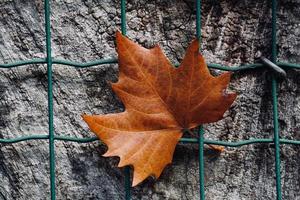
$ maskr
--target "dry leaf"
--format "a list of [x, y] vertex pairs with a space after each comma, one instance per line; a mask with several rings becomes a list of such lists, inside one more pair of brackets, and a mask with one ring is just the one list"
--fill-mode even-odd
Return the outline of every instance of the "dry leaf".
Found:
[[175, 147], [182, 135], [183, 129], [190, 129], [204, 123], [208, 123], [217, 121], [221, 119], [224, 113], [231, 105], [236, 97], [236, 94], [226, 94], [225, 90], [230, 80], [230, 73], [225, 73], [217, 77], [213, 77], [210, 73], [204, 60], [203, 56], [198, 53], [199, 43], [195, 39], [188, 48], [185, 56], [179, 68], [174, 68], [165, 56], [158, 45], [151, 49], [146, 49], [131, 41], [118, 31], [116, 40], [119, 64], [119, 79], [117, 83], [112, 83], [113, 90], [125, 105], [125, 111], [121, 113], [102, 115], [83, 115], [83, 118], [87, 123], [92, 131], [108, 146], [108, 150], [103, 156], [116, 156], [120, 157], [119, 167], [130, 165], [134, 167], [133, 186], [137, 185], [149, 176], [154, 175], [157, 179], [166, 165], [171, 163]]

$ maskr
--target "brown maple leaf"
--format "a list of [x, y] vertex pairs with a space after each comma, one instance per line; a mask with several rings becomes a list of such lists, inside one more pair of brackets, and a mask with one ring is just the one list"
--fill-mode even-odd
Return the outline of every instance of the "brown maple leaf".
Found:
[[149, 176], [152, 175], [158, 178], [166, 165], [171, 163], [175, 147], [182, 135], [184, 129], [191, 129], [201, 124], [213, 122], [220, 120], [223, 116], [224, 112], [230, 107], [236, 97], [236, 94], [226, 94], [225, 90], [230, 80], [230, 73], [225, 73], [216, 77], [212, 76], [209, 71], [202, 55], [198, 52], [199, 44], [198, 40], [194, 40], [188, 48], [185, 56], [181, 64], [178, 68], [173, 67], [158, 45], [151, 49], [146, 49], [133, 42], [124, 36], [119, 32], [117, 32], [116, 39], [119, 64], [119, 79], [117, 83], [112, 83], [112, 88], [124, 104], [126, 110], [121, 113], [102, 115], [83, 115], [83, 118], [87, 123], [92, 131], [108, 146], [108, 150], [103, 156], [116, 156], [120, 157], [119, 168], [130, 164], [134, 169], [133, 181], [132, 186], [137, 185]]

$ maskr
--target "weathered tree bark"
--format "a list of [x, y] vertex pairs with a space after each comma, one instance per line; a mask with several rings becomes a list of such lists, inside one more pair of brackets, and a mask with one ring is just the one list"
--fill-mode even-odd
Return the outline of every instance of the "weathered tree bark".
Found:
[[[271, 1], [205, 0], [202, 6], [203, 53], [208, 61], [232, 66], [244, 63], [252, 63], [260, 56], [271, 57]], [[120, 30], [120, 2], [116, 0], [107, 1], [85, 0], [52, 0], [51, 6], [53, 57], [81, 62], [116, 56], [114, 42], [116, 28]], [[82, 137], [94, 137], [80, 117], [82, 113], [102, 113], [121, 112], [122, 105], [106, 82], [117, 80], [118, 65], [103, 65], [85, 69], [77, 69], [54, 64], [53, 75], [54, 92], [55, 134]], [[245, 146], [240, 148], [228, 148], [218, 156], [209, 150], [205, 150], [205, 191], [208, 200], [221, 199], [253, 199], [272, 200], [276, 198], [274, 163], [274, 149], [272, 145], [261, 144]], [[100, 156], [107, 148], [99, 142], [84, 144], [56, 141], [56, 175], [57, 199], [124, 199], [123, 172], [116, 167], [117, 159], [104, 158]], [[11, 138], [33, 134], [47, 134], [48, 129], [46, 65], [31, 65], [10, 69], [0, 69], [0, 138]], [[168, 0], [148, 1], [129, 0], [127, 4], [127, 20], [129, 37], [147, 47], [159, 43], [174, 64], [180, 61], [188, 44], [195, 36], [195, 3], [190, 0]], [[226, 113], [224, 119], [216, 123], [205, 125], [205, 137], [219, 140], [232, 141], [253, 138], [273, 138], [273, 132], [270, 72], [262, 69], [234, 73], [231, 88], [238, 92], [239, 96], [230, 111]], [[47, 140], [22, 142], [14, 144], [0, 144], [0, 199], [49, 199], [49, 157]], [[0, 63], [8, 63], [20, 60], [45, 57], [44, 11], [42, 1], [0, 0]], [[198, 146], [190, 144], [179, 144], [175, 152], [173, 164], [165, 169], [160, 179], [156, 183], [150, 179], [141, 185], [133, 189], [133, 199], [167, 199], [190, 200], [199, 199], [198, 162]], [[278, 44], [279, 60], [300, 63], [300, 0], [285, 0], [278, 3]], [[300, 139], [300, 98], [298, 70], [287, 70], [288, 78], [279, 84], [279, 110], [280, 132], [282, 138]], [[300, 168], [299, 147], [282, 145], [281, 158], [282, 183], [283, 199], [300, 199]]]

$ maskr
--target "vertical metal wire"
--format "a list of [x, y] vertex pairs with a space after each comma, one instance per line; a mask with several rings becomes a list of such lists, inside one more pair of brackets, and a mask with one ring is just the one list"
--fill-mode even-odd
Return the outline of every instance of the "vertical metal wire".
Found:
[[271, 46], [272, 50], [272, 56], [271, 54], [272, 58], [272, 62], [277, 62], [277, 35], [276, 37], [277, 26], [276, 21], [277, 23], [277, 13], [276, 15], [277, 9], [277, 0], [272, 0], [272, 34], [271, 32], [272, 36], [272, 44], [271, 42], [272, 48]]
[[201, 127], [200, 125], [198, 134], [199, 136], [198, 142], [199, 150], [199, 173], [200, 191], [200, 200], [205, 200], [204, 176], [204, 130], [202, 126]]
[[[205, 200], [205, 196], [204, 179], [204, 130], [202, 126], [200, 126], [198, 132], [199, 139], [198, 140], [199, 158], [199, 172], [200, 196], [200, 200]], [[200, 44], [199, 47], [199, 52], [201, 48], [201, 0], [196, 0], [196, 35], [198, 40]]]
[[123, 35], [126, 35], [126, 0], [121, 0], [121, 31]]
[[45, 0], [44, 4], [45, 12], [45, 21], [46, 43], [46, 55], [47, 69], [48, 89], [47, 87], [48, 93], [48, 120], [49, 136], [49, 140], [50, 172], [50, 186], [51, 200], [55, 200], [56, 199], [55, 178], [55, 154], [54, 135], [53, 114], [53, 100], [52, 73], [52, 67], [51, 46], [51, 35], [50, 14], [50, 5], [49, 0]]
[[272, 93], [273, 111], [273, 117], [274, 131], [274, 135], [275, 153], [275, 166], [276, 180], [276, 184], [277, 200], [281, 200], [282, 199], [281, 188], [281, 181], [280, 162], [281, 162], [280, 157], [280, 145], [279, 136], [278, 117], [278, 112], [277, 105], [278, 107], [277, 94], [277, 82], [275, 78], [272, 78]]
[[[280, 156], [280, 146], [279, 133], [278, 114], [278, 110], [277, 89], [277, 81], [275, 77], [273, 75], [272, 80], [272, 93], [273, 113], [274, 136], [275, 152], [275, 166], [276, 180], [276, 184], [277, 200], [281, 200], [282, 199], [281, 188], [281, 182], [280, 161], [281, 163]], [[277, 61], [277, 50], [276, 31], [277, 29], [276, 24], [277, 18], [276, 14], [277, 8], [277, 0], [272, 0], [272, 62], [276, 63]]]
[[130, 188], [131, 190], [130, 186], [131, 188], [130, 173], [130, 167], [126, 166], [124, 170], [125, 176], [125, 198], [126, 200], [130, 200], [131, 198], [131, 193]]
[[196, 0], [196, 34], [198, 41], [199, 39], [200, 45], [201, 43], [201, 0]]

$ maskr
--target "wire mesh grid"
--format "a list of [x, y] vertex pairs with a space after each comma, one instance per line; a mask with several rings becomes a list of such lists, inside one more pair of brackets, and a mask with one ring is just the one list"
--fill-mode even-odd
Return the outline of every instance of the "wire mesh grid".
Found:
[[[51, 50], [51, 34], [50, 5], [50, 0], [44, 0], [46, 43], [46, 57], [41, 59], [34, 59], [23, 61], [19, 61], [6, 64], [0, 64], [0, 68], [12, 68], [25, 65], [34, 64], [47, 64], [47, 75], [48, 109], [48, 134], [40, 135], [31, 135], [8, 139], [0, 139], [0, 143], [16, 143], [31, 140], [48, 140], [49, 145], [50, 179], [50, 190], [51, 200], [56, 200], [55, 167], [55, 140], [67, 141], [71, 142], [84, 143], [92, 142], [99, 139], [95, 137], [89, 138], [80, 138], [55, 135], [54, 128], [54, 122], [52, 84], [52, 65], [57, 64], [71, 66], [78, 68], [85, 68], [105, 64], [117, 63], [117, 59], [112, 58], [104, 59], [86, 63], [80, 63], [64, 60], [58, 60], [52, 57]], [[204, 148], [204, 144], [209, 144], [232, 147], [238, 147], [258, 143], [263, 143], [274, 144], [275, 148], [275, 161], [276, 183], [276, 188], [277, 200], [282, 200], [281, 185], [280, 160], [280, 145], [285, 144], [300, 145], [300, 141], [295, 140], [281, 139], [279, 135], [277, 89], [277, 82], [276, 77], [272, 77], [271, 85], [272, 89], [273, 117], [273, 130], [274, 134], [273, 138], [267, 139], [252, 139], [235, 142], [230, 142], [204, 139], [204, 130], [201, 125], [198, 132], [199, 136], [198, 138], [182, 138], [179, 142], [186, 143], [194, 143], [198, 144], [199, 154], [199, 183], [200, 199], [205, 200], [204, 173], [204, 157], [203, 152]], [[279, 66], [286, 68], [293, 68], [300, 69], [300, 64], [297, 64], [277, 61], [276, 36], [276, 20], [277, 0], [272, 0], [272, 24], [272, 41], [271, 45], [272, 55], [271, 61]], [[224, 66], [217, 64], [208, 64], [209, 68], [227, 71], [239, 71], [249, 69], [253, 69], [265, 67], [265, 64], [256, 63], [239, 66]], [[201, 0], [196, 0], [196, 35], [199, 40], [201, 40]], [[123, 35], [126, 35], [126, 0], [121, 0], [121, 30]], [[125, 167], [125, 181], [124, 185], [126, 194], [125, 195], [126, 200], [131, 200], [130, 185], [130, 176], [129, 167]]]

